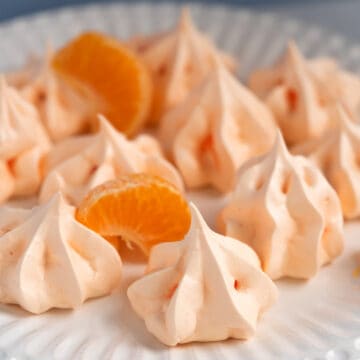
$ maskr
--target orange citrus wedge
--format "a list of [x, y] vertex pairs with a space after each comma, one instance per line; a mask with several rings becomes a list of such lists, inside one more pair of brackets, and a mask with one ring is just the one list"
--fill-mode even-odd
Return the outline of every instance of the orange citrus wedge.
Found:
[[136, 54], [116, 40], [104, 34], [93, 32], [86, 32], [75, 38], [56, 53], [52, 61], [52, 67], [64, 80], [88, 99], [89, 106], [94, 112], [94, 116], [98, 112], [103, 113], [117, 129], [129, 135], [136, 133], [146, 121], [150, 110], [152, 87], [150, 77], [146, 68]]
[[93, 189], [85, 198], [77, 210], [76, 215], [77, 220], [106, 238], [115, 246], [114, 236], [119, 236], [122, 240], [135, 244], [142, 249], [145, 254], [149, 254], [151, 247], [158, 243], [182, 240], [189, 229], [191, 220], [190, 210], [186, 201], [178, 190], [170, 183], [156, 176], [145, 174], [132, 174], [105, 183]]

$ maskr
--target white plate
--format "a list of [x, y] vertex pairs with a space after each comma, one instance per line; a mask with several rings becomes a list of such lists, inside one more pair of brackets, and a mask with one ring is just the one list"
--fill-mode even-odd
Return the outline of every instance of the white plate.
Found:
[[[268, 360], [320, 359], [335, 360], [360, 359], [360, 278], [355, 278], [352, 273], [360, 259], [360, 227], [360, 223], [346, 224], [346, 250], [339, 260], [332, 265], [323, 269], [317, 277], [309, 282], [291, 281], [279, 281], [280, 300], [264, 317], [259, 326], [257, 336], [248, 342], [234, 341], [191, 345], [168, 349], [153, 338], [146, 330], [144, 324], [132, 311], [125, 295], [126, 286], [142, 271], [142, 265], [135, 262], [126, 265], [122, 288], [112, 296], [90, 301], [76, 311], [53, 311], [40, 316], [31, 316], [15, 306], [0, 306], [0, 359], [94, 359], [98, 360], [117, 359], [149, 360], [162, 359], [225, 359]], [[237, 8], [218, 6], [194, 5], [191, 9], [197, 24], [205, 30], [225, 49], [237, 56], [241, 64], [241, 76], [247, 75], [251, 68], [272, 62], [281, 52], [287, 40], [293, 37], [307, 55], [334, 55], [343, 65], [356, 72], [360, 73], [360, 47], [351, 44], [341, 37], [310, 26], [272, 16], [242, 11]], [[0, 69], [10, 69], [22, 64], [29, 53], [40, 53], [48, 39], [56, 46], [84, 29], [97, 29], [110, 32], [121, 37], [126, 37], [136, 32], [145, 33], [173, 26], [180, 8], [172, 4], [134, 4], [130, 3], [81, 7], [46, 13], [16, 20], [0, 26]], [[194, 194], [190, 196], [200, 207], [211, 225], [223, 200], [211, 192], [204, 194]]]

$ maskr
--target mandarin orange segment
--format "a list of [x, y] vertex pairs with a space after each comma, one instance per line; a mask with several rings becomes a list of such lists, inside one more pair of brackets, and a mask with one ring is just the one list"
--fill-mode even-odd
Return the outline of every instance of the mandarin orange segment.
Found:
[[158, 177], [147, 174], [131, 174], [103, 184], [90, 191], [77, 210], [76, 215], [77, 220], [103, 236], [111, 239], [116, 236], [127, 242], [133, 242], [142, 249], [148, 255], [151, 247], [158, 243], [182, 240], [189, 229], [191, 220], [190, 210], [186, 201], [178, 190], [170, 183]]
[[136, 54], [116, 40], [104, 34], [93, 32], [88, 32], [82, 34], [66, 45], [55, 54], [52, 61], [52, 65], [55, 71], [74, 88], [87, 97], [89, 105], [94, 111], [103, 113], [117, 129], [129, 135], [136, 133], [146, 121], [150, 110], [152, 87], [150, 77], [146, 68]]

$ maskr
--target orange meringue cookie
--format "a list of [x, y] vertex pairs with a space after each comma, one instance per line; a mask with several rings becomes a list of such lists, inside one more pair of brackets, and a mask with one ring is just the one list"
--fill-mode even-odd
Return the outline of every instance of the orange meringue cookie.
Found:
[[252, 247], [259, 256], [264, 270], [273, 280], [286, 276], [307, 279], [314, 276], [322, 265], [329, 263], [341, 253], [343, 248], [343, 222], [340, 202], [335, 192], [322, 174], [311, 161], [301, 156], [293, 156], [289, 153], [279, 131], [276, 142], [271, 151], [263, 156], [251, 160], [240, 169], [236, 188], [228, 204], [220, 214], [219, 221], [222, 232], [228, 236], [236, 238]]
[[39, 72], [32, 80], [27, 82], [25, 86], [22, 87], [21, 91], [22, 95], [38, 109], [40, 117], [52, 140], [58, 141], [71, 135], [78, 134], [88, 127], [91, 115], [90, 110], [84, 101], [68, 86], [63, 82], [60, 79], [52, 69], [51, 66], [52, 50], [48, 49], [42, 66]]
[[186, 184], [189, 188], [204, 186], [210, 184], [222, 192], [228, 192], [233, 188], [237, 171], [242, 164], [250, 158], [266, 152], [272, 145], [275, 135], [275, 125], [270, 111], [224, 67], [218, 64], [212, 73], [208, 75], [201, 85], [192, 91], [185, 100], [176, 107], [168, 112], [161, 121], [159, 132], [159, 137], [165, 149], [173, 158], [183, 177]]
[[0, 224], [0, 252], [2, 260], [0, 264], [0, 302], [8, 304], [18, 304], [27, 311], [37, 314], [44, 312], [52, 308], [76, 308], [87, 299], [107, 295], [119, 284], [121, 276], [121, 260], [116, 250], [99, 235], [76, 221], [74, 217], [75, 208], [68, 206], [58, 193], [48, 203], [30, 210], [12, 209], [0, 209], [0, 213], [11, 217], [12, 222], [7, 227]]
[[294, 43], [290, 43], [285, 57], [279, 66], [272, 70], [255, 72], [250, 79], [250, 88], [260, 95], [272, 111], [277, 122], [283, 133], [286, 142], [290, 145], [294, 145], [312, 138], [321, 136], [325, 130], [331, 126], [326, 106], [322, 101], [320, 90], [314, 80], [308, 64], [297, 48]]
[[280, 63], [271, 69], [255, 71], [250, 78], [250, 88], [263, 99], [272, 111], [284, 135], [286, 142], [291, 146], [314, 138], [318, 138], [333, 125], [331, 111], [334, 104], [339, 101], [350, 111], [360, 115], [360, 79], [354, 75], [340, 69], [336, 63], [330, 59], [322, 58], [309, 61], [304, 58], [294, 43], [290, 42], [286, 53]]
[[46, 161], [46, 167], [48, 174], [43, 183], [39, 198], [40, 202], [47, 201], [56, 191], [61, 191], [70, 203], [77, 205], [91, 189], [100, 184], [126, 174], [137, 173], [147, 173], [159, 176], [167, 180], [181, 190], [183, 187], [181, 178], [176, 169], [167, 161], [158, 155], [151, 152], [144, 152], [140, 146], [134, 142], [126, 139], [124, 135], [113, 128], [105, 118], [101, 117], [100, 131], [93, 135], [73, 137], [60, 142], [49, 154]]
[[353, 121], [343, 107], [339, 106], [334, 114], [336, 123], [335, 127], [324, 134], [321, 138], [307, 142], [292, 149], [293, 153], [306, 156], [318, 166], [338, 194], [341, 202], [343, 214], [346, 219], [354, 219], [360, 217], [360, 162], [360, 126]]
[[180, 102], [186, 97], [193, 87], [199, 84], [208, 73], [212, 71], [217, 62], [221, 62], [231, 69], [235, 68], [235, 62], [231, 57], [220, 52], [210, 40], [196, 29], [193, 24], [187, 9], [184, 9], [177, 26], [174, 30], [164, 33], [149, 37], [141, 37], [134, 39], [130, 45], [136, 50], [148, 67], [152, 75], [154, 86], [154, 95], [151, 116], [151, 121], [156, 124], [166, 111]]
[[190, 231], [182, 241], [159, 244], [152, 249], [148, 263], [147, 274], [129, 286], [127, 294], [133, 308], [140, 317], [144, 319], [147, 329], [163, 343], [170, 346], [196, 341], [220, 341], [228, 338], [247, 339], [254, 335], [259, 318], [277, 299], [277, 290], [274, 284], [262, 270], [257, 255], [250, 247], [234, 239], [217, 234], [209, 228], [194, 205], [191, 205], [192, 213], [192, 223]]
[[1, 178], [0, 203], [15, 195], [33, 195], [37, 191], [43, 176], [42, 169], [42, 160], [44, 156], [48, 151], [50, 147], [50, 142], [37, 114], [36, 110], [33, 106], [20, 96], [17, 90], [8, 86], [4, 78], [0, 76], [0, 174]]

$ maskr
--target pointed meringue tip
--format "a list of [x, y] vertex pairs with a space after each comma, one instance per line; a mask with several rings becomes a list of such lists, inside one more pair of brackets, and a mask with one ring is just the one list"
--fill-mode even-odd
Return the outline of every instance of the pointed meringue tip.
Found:
[[301, 54], [301, 52], [298, 46], [294, 40], [290, 40], [287, 45], [287, 49], [288, 53], [293, 55], [297, 55]]
[[50, 64], [54, 54], [54, 47], [52, 41], [49, 39], [46, 40], [45, 51], [45, 58], [47, 63]]
[[54, 51], [54, 47], [51, 39], [49, 37], [46, 41], [45, 48], [46, 53], [48, 54], [52, 54]]
[[102, 114], [98, 114], [97, 116], [99, 124], [99, 132], [105, 132], [110, 131], [114, 129], [112, 125], [108, 119]]
[[102, 114], [98, 114], [98, 120], [99, 124], [97, 133], [95, 134], [100, 134], [105, 136], [106, 137], [116, 137], [117, 141], [121, 141], [128, 140], [125, 134], [115, 128], [111, 122], [103, 115]]
[[298, 48], [297, 44], [296, 43], [293, 39], [292, 39], [288, 41], [287, 45], [287, 49], [290, 51], [299, 51]]
[[50, 208], [59, 208], [62, 204], [66, 204], [66, 202], [61, 192], [60, 191], [56, 191], [58, 192], [54, 193], [46, 203]]
[[109, 121], [103, 114], [99, 113], [97, 116], [99, 122], [101, 126], [104, 124], [108, 124], [109, 122]]
[[207, 224], [206, 223], [200, 211], [197, 207], [193, 202], [190, 202], [189, 205], [191, 213], [192, 223], [192, 225], [194, 221], [198, 223], [205, 224]]
[[196, 206], [191, 200], [189, 203], [189, 206], [192, 213], [198, 213], [199, 211]]
[[192, 26], [192, 20], [189, 8], [186, 6], [182, 8], [181, 13], [178, 24], [180, 29], [185, 29]]
[[294, 40], [290, 40], [288, 43], [287, 47], [287, 51], [288, 57], [289, 57], [294, 60], [303, 59], [303, 57], [302, 53], [297, 45]]
[[284, 141], [282, 133], [280, 129], [278, 128], [274, 131], [276, 132], [275, 141], [275, 142], [279, 144], [280, 143], [284, 143]]
[[288, 151], [287, 146], [285, 142], [284, 138], [280, 129], [277, 129], [276, 131], [276, 135], [273, 147], [274, 150], [279, 150], [281, 149], [287, 153]]

